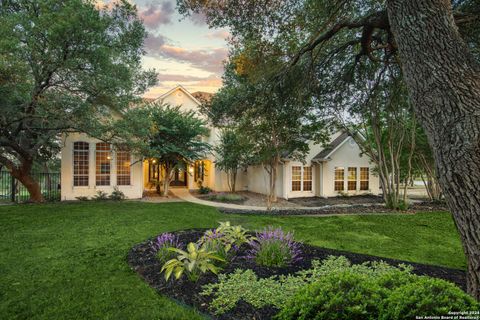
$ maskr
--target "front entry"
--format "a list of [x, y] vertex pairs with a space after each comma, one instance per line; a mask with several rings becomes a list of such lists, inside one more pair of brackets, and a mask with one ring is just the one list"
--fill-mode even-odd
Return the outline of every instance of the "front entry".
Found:
[[186, 170], [182, 169], [175, 169], [174, 177], [172, 181], [170, 182], [170, 186], [181, 186], [186, 187], [187, 185], [187, 174]]

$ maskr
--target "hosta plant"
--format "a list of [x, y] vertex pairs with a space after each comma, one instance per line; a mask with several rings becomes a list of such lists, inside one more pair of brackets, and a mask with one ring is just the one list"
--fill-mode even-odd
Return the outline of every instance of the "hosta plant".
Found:
[[253, 240], [255, 238], [248, 234], [248, 230], [239, 225], [232, 226], [229, 221], [224, 222], [220, 222], [220, 226], [216, 230], [224, 235], [224, 236], [229, 243], [238, 247], [245, 243], [247, 243]]
[[178, 254], [177, 257], [166, 262], [160, 271], [165, 273], [165, 279], [167, 280], [171, 277], [172, 273], [177, 280], [184, 274], [186, 275], [189, 280], [195, 282], [199, 279], [200, 275], [209, 271], [216, 274], [218, 273], [219, 269], [215, 264], [214, 261], [226, 261], [213, 251], [207, 251], [207, 249], [195, 243], [188, 243], [186, 251], [176, 248], [167, 249]]
[[256, 239], [250, 242], [251, 249], [248, 251], [247, 258], [253, 259], [257, 264], [270, 267], [283, 267], [300, 260], [302, 252], [301, 252], [299, 243], [294, 241], [292, 232], [285, 233], [281, 228], [274, 229], [270, 227], [256, 233]]
[[163, 264], [167, 261], [176, 257], [176, 253], [168, 249], [173, 248], [182, 249], [183, 245], [179, 240], [177, 236], [171, 233], [166, 232], [157, 237], [157, 238], [153, 245], [154, 248], [157, 252], [157, 257]]

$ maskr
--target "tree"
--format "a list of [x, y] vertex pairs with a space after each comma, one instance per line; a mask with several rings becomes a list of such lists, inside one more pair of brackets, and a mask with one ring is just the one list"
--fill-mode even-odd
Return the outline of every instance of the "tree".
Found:
[[[187, 14], [191, 12], [203, 12], [211, 26], [227, 26], [231, 28], [234, 42], [251, 33], [262, 34], [272, 45], [296, 35], [296, 41], [290, 41], [290, 59], [285, 59], [287, 65], [293, 66], [302, 65], [321, 82], [327, 79], [336, 79], [330, 83], [355, 82], [355, 71], [370, 68], [379, 70], [387, 65], [400, 65], [402, 77], [407, 87], [410, 100], [432, 148], [440, 184], [459, 231], [468, 261], [467, 291], [480, 301], [480, 197], [477, 189], [480, 176], [480, 71], [479, 61], [480, 25], [478, 1], [472, 0], [457, 1], [435, 0], [430, 1], [398, 0], [376, 1], [372, 0], [330, 1], [307, 0], [301, 1], [290, 0], [278, 1], [264, 0], [252, 2], [239, 0], [221, 1], [206, 1], [178, 0], [180, 11]], [[320, 84], [323, 89], [320, 96], [327, 98], [335, 86], [329, 88]]]
[[236, 182], [238, 171], [244, 169], [249, 165], [251, 156], [252, 146], [248, 141], [247, 137], [241, 134], [240, 130], [233, 128], [224, 128], [221, 133], [219, 144], [214, 147], [216, 158], [215, 163], [217, 168], [218, 168], [226, 173], [228, 177], [228, 185], [231, 192], [236, 192]]
[[146, 34], [141, 22], [137, 17], [135, 7], [124, 1], [116, 3], [111, 9], [98, 11], [93, 2], [80, 0], [64, 1], [47, 0], [31, 1], [24, 0], [14, 1], [0, 1], [0, 105], [2, 111], [0, 115], [0, 161], [29, 191], [31, 201], [43, 201], [39, 183], [32, 177], [31, 172], [35, 162], [50, 159], [58, 153], [62, 134], [72, 131], [86, 132], [93, 136], [99, 135], [108, 112], [123, 110], [150, 85], [155, 82], [155, 73], [142, 71], [140, 64], [143, 40]]
[[168, 196], [170, 183], [174, 177], [175, 170], [185, 165], [204, 158], [210, 150], [210, 145], [201, 139], [210, 133], [205, 121], [199, 118], [194, 111], [183, 111], [178, 107], [165, 106], [155, 103], [134, 108], [123, 114], [122, 118], [115, 123], [111, 129], [114, 133], [114, 139], [119, 145], [126, 146], [131, 150], [145, 157], [155, 159], [162, 167], [163, 196]]

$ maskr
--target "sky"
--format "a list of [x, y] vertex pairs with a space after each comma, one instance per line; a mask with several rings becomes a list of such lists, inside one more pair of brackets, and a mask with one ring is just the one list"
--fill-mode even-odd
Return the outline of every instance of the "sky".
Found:
[[[226, 39], [230, 33], [225, 29], [209, 29], [203, 17], [199, 15], [185, 18], [176, 11], [176, 0], [128, 0], [137, 5], [139, 17], [143, 20], [148, 36], [145, 41], [144, 48], [147, 52], [142, 60], [142, 64], [145, 69], [155, 68], [158, 74], [158, 84], [146, 92], [145, 97], [150, 98], [155, 98], [164, 93], [178, 84], [182, 85], [191, 92], [199, 91], [216, 92], [222, 84], [221, 76], [223, 72], [223, 62], [226, 58], [228, 52]], [[96, 0], [100, 6], [108, 4], [115, 0]]]

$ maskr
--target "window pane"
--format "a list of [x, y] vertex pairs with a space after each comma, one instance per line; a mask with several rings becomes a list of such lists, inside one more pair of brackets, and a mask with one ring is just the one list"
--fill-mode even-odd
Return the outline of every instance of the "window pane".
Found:
[[357, 168], [355, 167], [349, 167], [348, 170], [348, 190], [351, 191], [355, 191], [356, 189], [357, 172]]
[[130, 185], [131, 183], [130, 179], [131, 167], [131, 157], [129, 152], [123, 151], [118, 151], [117, 154], [116, 162], [117, 168], [117, 185]]
[[292, 191], [301, 191], [301, 181], [292, 181]]
[[360, 170], [360, 190], [369, 190], [369, 168], [367, 167], [361, 167]]
[[89, 182], [89, 176], [88, 178], [89, 172], [89, 144], [86, 142], [75, 142], [73, 145], [73, 182], [74, 186], [88, 186]]
[[303, 184], [303, 191], [312, 191], [312, 181], [304, 181]]
[[301, 167], [299, 166], [292, 166], [292, 181], [300, 181], [301, 179]]
[[343, 191], [344, 189], [344, 168], [342, 167], [335, 167], [335, 175], [334, 190], [337, 191]]
[[312, 169], [309, 165], [307, 168], [307, 166], [303, 168], [304, 172], [303, 170], [303, 179], [309, 181], [313, 180], [312, 179]]
[[106, 143], [97, 143], [96, 146], [96, 186], [106, 186], [110, 185], [110, 174], [111, 160], [110, 145]]

